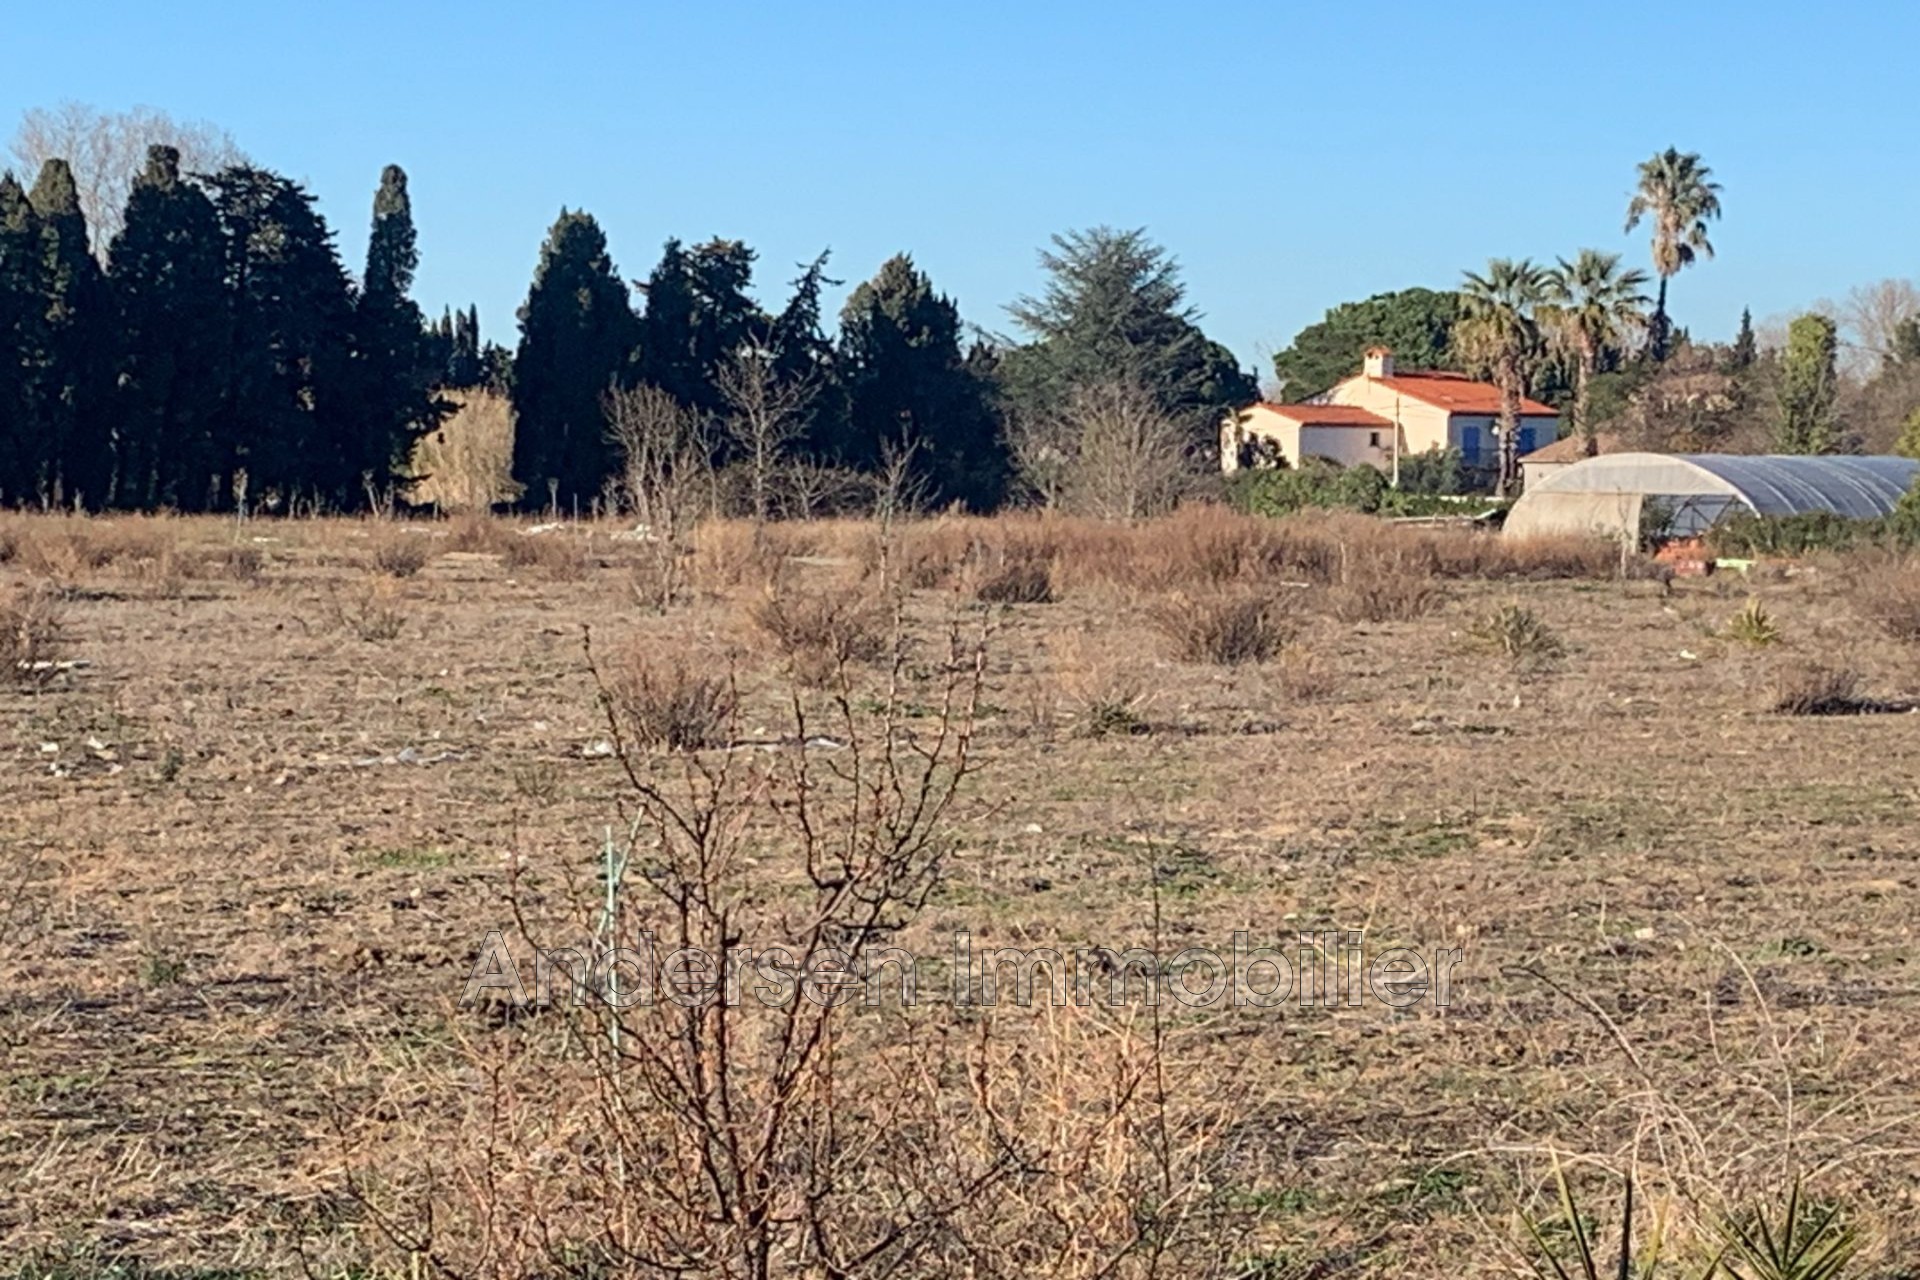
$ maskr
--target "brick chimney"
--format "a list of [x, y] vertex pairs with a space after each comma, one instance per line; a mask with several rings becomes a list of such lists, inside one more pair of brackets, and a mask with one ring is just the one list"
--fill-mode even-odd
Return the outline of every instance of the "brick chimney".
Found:
[[1375, 346], [1365, 351], [1363, 371], [1368, 379], [1380, 379], [1394, 377], [1394, 364], [1392, 352], [1385, 347]]

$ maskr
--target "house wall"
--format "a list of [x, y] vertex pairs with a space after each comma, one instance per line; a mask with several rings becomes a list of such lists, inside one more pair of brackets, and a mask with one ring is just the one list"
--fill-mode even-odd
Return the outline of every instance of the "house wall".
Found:
[[[1448, 444], [1448, 413], [1443, 409], [1401, 396], [1377, 381], [1362, 377], [1348, 379], [1331, 389], [1326, 398], [1329, 403], [1361, 407], [1399, 424], [1402, 454], [1416, 454]], [[1387, 456], [1391, 458], [1391, 441], [1389, 437]]]
[[1300, 448], [1303, 456], [1329, 459], [1345, 466], [1366, 464], [1385, 469], [1391, 467], [1392, 451], [1392, 427], [1383, 426], [1377, 430], [1342, 426], [1336, 427], [1307, 425], [1301, 431]]
[[1257, 405], [1239, 415], [1238, 423], [1230, 419], [1223, 423], [1221, 437], [1221, 463], [1223, 472], [1231, 473], [1239, 470], [1239, 454], [1242, 443], [1251, 439], [1264, 439], [1272, 442], [1290, 465], [1297, 464], [1301, 455], [1300, 424]]

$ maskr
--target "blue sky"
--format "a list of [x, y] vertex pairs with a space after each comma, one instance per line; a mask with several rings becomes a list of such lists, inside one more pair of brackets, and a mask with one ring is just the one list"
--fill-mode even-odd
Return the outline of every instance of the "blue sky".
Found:
[[1217, 0], [1188, 3], [698, 3], [429, 4], [345, 0], [318, 6], [97, 0], [80, 11], [40, 4], [9, 14], [0, 59], [0, 123], [8, 134], [22, 109], [74, 99], [113, 109], [141, 103], [224, 125], [257, 161], [309, 182], [356, 265], [380, 166], [398, 161], [410, 172], [424, 259], [416, 294], [429, 310], [477, 301], [488, 336], [508, 342], [544, 232], [562, 205], [589, 209], [606, 228], [622, 274], [644, 276], [665, 237], [737, 236], [760, 250], [762, 295], [778, 294], [798, 263], [830, 246], [835, 275], [857, 282], [894, 251], [909, 250], [974, 324], [1005, 332], [1004, 304], [1040, 283], [1034, 255], [1053, 231], [1095, 224], [1145, 227], [1178, 255], [1207, 328], [1252, 367], [1331, 305], [1388, 288], [1449, 285], [1490, 256], [1550, 257], [1594, 244], [1645, 262], [1645, 239], [1620, 230], [1636, 162], [1668, 144], [1700, 152], [1726, 187], [1717, 258], [1674, 283], [1674, 314], [1702, 337], [1729, 336], [1744, 304], [1766, 318], [1883, 277], [1916, 274], [1913, 226], [1920, 143], [1902, 58], [1920, 42], [1920, 6], [1885, 3], [1321, 4]]

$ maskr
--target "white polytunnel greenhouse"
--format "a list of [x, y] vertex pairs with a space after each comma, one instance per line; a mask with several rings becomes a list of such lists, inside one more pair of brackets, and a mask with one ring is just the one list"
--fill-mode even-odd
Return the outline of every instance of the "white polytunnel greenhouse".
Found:
[[1573, 533], [1599, 533], [1634, 539], [1643, 527], [1658, 527], [1669, 536], [1684, 537], [1699, 534], [1733, 512], [1775, 516], [1827, 511], [1847, 518], [1866, 519], [1888, 515], [1914, 482], [1920, 461], [1894, 456], [1667, 454], [1628, 452], [1586, 458], [1529, 487], [1507, 515], [1505, 534], [1518, 537]]

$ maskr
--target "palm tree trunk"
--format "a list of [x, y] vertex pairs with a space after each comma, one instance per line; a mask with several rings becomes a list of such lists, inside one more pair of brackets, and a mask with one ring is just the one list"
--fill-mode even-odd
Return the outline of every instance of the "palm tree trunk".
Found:
[[1597, 361], [1596, 353], [1589, 343], [1582, 348], [1577, 369], [1574, 405], [1575, 427], [1583, 442], [1583, 450], [1588, 457], [1597, 454], [1597, 440], [1590, 417], [1589, 400], [1590, 383]]
[[1664, 362], [1668, 355], [1670, 323], [1667, 314], [1667, 295], [1669, 276], [1663, 272], [1660, 276], [1657, 301], [1650, 326], [1651, 353], [1656, 362]]

